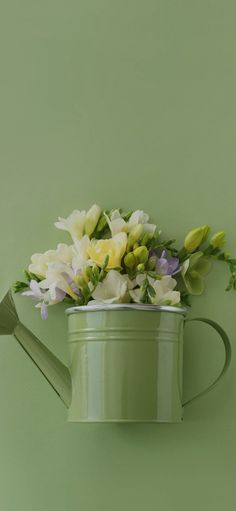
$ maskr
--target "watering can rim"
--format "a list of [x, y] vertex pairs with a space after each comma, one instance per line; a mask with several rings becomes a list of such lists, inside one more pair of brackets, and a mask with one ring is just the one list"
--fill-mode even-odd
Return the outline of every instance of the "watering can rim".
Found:
[[118, 310], [120, 311], [135, 310], [139, 310], [153, 312], [170, 312], [180, 314], [186, 316], [188, 310], [182, 307], [181, 307], [147, 304], [104, 304], [99, 304], [79, 306], [70, 307], [65, 310], [66, 315], [77, 314], [75, 313], [86, 312], [109, 311], [114, 311]]

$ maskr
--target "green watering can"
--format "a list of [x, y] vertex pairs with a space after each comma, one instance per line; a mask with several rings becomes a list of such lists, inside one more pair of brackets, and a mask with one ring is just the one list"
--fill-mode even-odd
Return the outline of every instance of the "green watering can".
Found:
[[[181, 422], [183, 406], [188, 403], [182, 401], [183, 347], [183, 331], [186, 321], [194, 321], [185, 319], [186, 310], [179, 307], [129, 304], [115, 305], [92, 305], [69, 308], [66, 312], [68, 316], [70, 364], [68, 368], [25, 327], [19, 320], [10, 290], [0, 304], [0, 335], [13, 334], [17, 340], [59, 396], [68, 409], [68, 420], [76, 422]], [[225, 373], [231, 360], [231, 349], [229, 340], [223, 329], [215, 322], [202, 318], [194, 319], [209, 324], [219, 333], [225, 347], [225, 361], [220, 376], [206, 389], [188, 402], [210, 391]]]

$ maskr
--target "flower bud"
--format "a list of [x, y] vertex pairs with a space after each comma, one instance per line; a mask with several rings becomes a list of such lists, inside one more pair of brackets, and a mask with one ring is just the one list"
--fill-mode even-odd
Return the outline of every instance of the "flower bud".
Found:
[[77, 283], [80, 288], [86, 287], [87, 285], [87, 281], [82, 275], [78, 275], [77, 278]]
[[133, 251], [133, 253], [139, 264], [140, 263], [145, 263], [147, 261], [148, 257], [148, 250], [146, 246], [141, 246], [137, 248]]
[[184, 247], [187, 252], [190, 253], [194, 252], [203, 243], [207, 237], [209, 230], [209, 225], [205, 225], [194, 229], [189, 232], [185, 238], [184, 243]]
[[126, 267], [132, 269], [136, 266], [137, 262], [135, 257], [133, 253], [131, 252], [127, 254], [126, 255], [124, 259], [124, 262]]
[[148, 232], [146, 232], [143, 237], [141, 241], [141, 245], [146, 245], [148, 242], [152, 237], [152, 235]]
[[210, 245], [214, 248], [222, 248], [224, 246], [225, 242], [225, 232], [223, 231], [218, 231], [220, 232], [215, 233], [212, 237], [210, 241]]
[[143, 233], [143, 230], [144, 228], [142, 224], [139, 224], [135, 226], [131, 229], [128, 239], [128, 249], [132, 248], [136, 241], [138, 241], [141, 237]]
[[99, 218], [101, 214], [101, 208], [95, 204], [88, 210], [87, 214], [86, 212], [85, 225], [85, 235], [86, 233], [89, 237], [93, 232], [98, 222]]
[[157, 261], [157, 257], [155, 256], [151, 256], [148, 261], [147, 264], [147, 269], [150, 270], [154, 270], [156, 267]]
[[139, 265], [138, 263], [137, 270], [139, 272], [143, 272], [145, 269], [145, 265], [141, 263]]
[[91, 267], [90, 266], [86, 266], [84, 273], [84, 274], [89, 280], [93, 279], [93, 271]]

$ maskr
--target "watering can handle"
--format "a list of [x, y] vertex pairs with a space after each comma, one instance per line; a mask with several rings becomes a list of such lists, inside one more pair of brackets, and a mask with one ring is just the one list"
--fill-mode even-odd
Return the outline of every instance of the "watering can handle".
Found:
[[210, 386], [205, 389], [196, 395], [184, 402], [183, 405], [184, 406], [188, 404], [197, 398], [198, 398], [204, 395], [210, 391], [218, 382], [224, 375], [226, 372], [230, 364], [231, 360], [231, 345], [229, 339], [227, 335], [221, 326], [215, 322], [211, 320], [203, 318], [199, 317], [201, 318], [198, 318], [186, 319], [185, 322], [194, 321], [199, 321], [207, 324], [213, 327], [219, 334], [223, 342], [225, 350], [225, 360], [224, 365], [219, 375], [210, 385]]

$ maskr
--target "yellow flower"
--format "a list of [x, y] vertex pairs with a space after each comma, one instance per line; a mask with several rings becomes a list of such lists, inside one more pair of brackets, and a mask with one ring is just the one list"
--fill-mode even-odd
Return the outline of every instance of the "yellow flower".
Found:
[[88, 254], [94, 263], [101, 267], [107, 255], [110, 257], [108, 262], [107, 269], [112, 269], [121, 266], [121, 260], [125, 252], [127, 244], [127, 234], [123, 232], [117, 234], [112, 238], [108, 239], [92, 240], [90, 245], [88, 248]]

